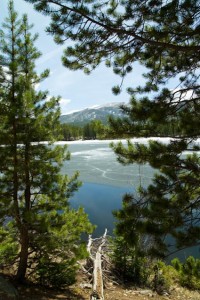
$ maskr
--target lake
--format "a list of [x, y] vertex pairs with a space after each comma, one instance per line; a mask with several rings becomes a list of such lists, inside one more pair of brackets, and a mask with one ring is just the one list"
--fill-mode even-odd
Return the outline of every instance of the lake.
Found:
[[121, 206], [123, 195], [128, 192], [134, 192], [141, 182], [145, 187], [149, 184], [153, 175], [153, 169], [147, 165], [139, 166], [135, 164], [128, 166], [123, 166], [117, 161], [114, 153], [110, 147], [109, 148], [110, 141], [85, 141], [69, 142], [68, 146], [71, 153], [71, 160], [65, 163], [63, 170], [63, 173], [71, 175], [78, 170], [80, 173], [80, 179], [83, 183], [83, 185], [70, 201], [73, 207], [83, 206], [88, 214], [91, 222], [97, 225], [97, 228], [94, 234], [97, 235], [101, 235], [107, 227], [109, 234], [112, 234], [114, 226], [114, 219], [112, 215], [112, 211], [120, 208]]
[[[83, 183], [82, 187], [74, 195], [71, 200], [72, 207], [83, 206], [91, 222], [97, 226], [97, 227], [93, 235], [94, 237], [102, 235], [106, 227], [108, 230], [108, 234], [112, 235], [115, 221], [111, 211], [121, 208], [121, 206], [123, 195], [128, 192], [135, 192], [140, 184], [143, 186], [148, 186], [152, 179], [155, 171], [147, 164], [139, 166], [138, 164], [134, 164], [127, 166], [122, 166], [116, 159], [116, 157], [109, 145], [111, 141], [103, 141], [93, 140], [91, 141], [81, 141], [67, 142], [68, 148], [71, 153], [71, 160], [66, 162], [65, 163], [62, 172], [71, 176], [77, 169], [80, 173], [80, 179]], [[149, 139], [139, 138], [141, 139], [133, 139], [133, 142], [147, 143]], [[192, 250], [192, 254], [199, 257], [199, 248], [197, 247]], [[169, 138], [159, 138], [164, 143], [169, 143]], [[189, 252], [182, 251], [179, 257], [187, 256]]]

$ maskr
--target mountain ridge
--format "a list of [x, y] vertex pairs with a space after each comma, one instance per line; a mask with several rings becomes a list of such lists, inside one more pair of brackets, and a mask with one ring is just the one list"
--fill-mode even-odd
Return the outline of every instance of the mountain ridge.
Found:
[[121, 105], [125, 103], [123, 102], [119, 103], [115, 102], [111, 103], [109, 103], [102, 105], [97, 105], [90, 107], [64, 115], [61, 115], [60, 120], [61, 123], [76, 124], [85, 124], [94, 120], [98, 120], [102, 121], [102, 123], [106, 124], [108, 119], [108, 116], [111, 115], [115, 117], [121, 117], [124, 115], [123, 114], [119, 107]]

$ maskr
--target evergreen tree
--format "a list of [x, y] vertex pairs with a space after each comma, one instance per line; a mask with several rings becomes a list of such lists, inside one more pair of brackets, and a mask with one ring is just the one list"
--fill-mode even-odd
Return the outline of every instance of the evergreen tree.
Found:
[[66, 125], [65, 123], [61, 125], [62, 131], [62, 133], [64, 140], [69, 140], [67, 141], [81, 139], [83, 135], [82, 128], [77, 125], [67, 124]]
[[3, 242], [0, 248], [0, 258], [2, 263], [16, 263], [17, 269], [16, 277], [20, 281], [24, 281], [25, 277], [33, 273], [37, 280], [43, 279], [42, 283], [49, 284], [73, 283], [76, 260], [86, 254], [85, 246], [81, 242], [80, 236], [84, 232], [91, 232], [92, 227], [82, 209], [74, 210], [69, 207], [69, 198], [80, 185], [77, 173], [70, 178], [66, 175], [61, 175], [60, 171], [64, 161], [69, 159], [69, 153], [66, 147], [58, 146], [53, 146], [54, 138], [54, 131], [58, 132], [60, 127], [59, 120], [60, 113], [59, 102], [59, 97], [48, 98], [48, 92], [36, 92], [35, 85], [48, 76], [48, 69], [38, 76], [35, 70], [35, 60], [41, 55], [33, 45], [37, 37], [31, 34], [31, 27], [25, 14], [20, 20], [14, 9], [12, 0], [9, 4], [9, 14], [1, 29], [0, 58], [1, 71], [0, 78], [0, 116], [1, 122], [0, 145], [0, 168], [1, 174], [0, 189], [1, 223], [0, 238]]
[[96, 133], [93, 126], [92, 126], [91, 122], [86, 124], [85, 124], [83, 128], [83, 138], [86, 139], [96, 139]]
[[122, 276], [122, 279], [130, 281], [140, 285], [146, 284], [151, 271], [149, 267], [151, 261], [148, 257], [148, 248], [149, 250], [153, 241], [145, 233], [143, 224], [142, 219], [141, 207], [146, 207], [146, 203], [144, 199], [140, 198], [138, 199], [131, 194], [126, 194], [123, 198], [123, 204], [121, 209], [113, 212], [117, 220], [114, 231], [115, 235], [113, 239], [113, 260], [115, 267], [119, 272], [120, 269], [120, 276]]
[[95, 131], [96, 137], [98, 139], [102, 139], [106, 137], [106, 126], [101, 122], [103, 121], [96, 119], [98, 120], [95, 120], [91, 121], [91, 125], [94, 131]]
[[[113, 67], [114, 72], [123, 78], [128, 73], [134, 70], [134, 62], [140, 62], [146, 69], [144, 76], [146, 83], [142, 86], [128, 88], [131, 97], [130, 106], [123, 106], [122, 109], [127, 117], [110, 121], [112, 133], [129, 137], [160, 136], [163, 126], [172, 127], [168, 135], [173, 138], [167, 146], [157, 141], [151, 141], [148, 146], [144, 145], [134, 145], [129, 142], [125, 148], [121, 143], [113, 146], [120, 162], [126, 164], [137, 163], [148, 163], [158, 171], [152, 183], [147, 190], [141, 192], [148, 204], [142, 212], [146, 232], [153, 235], [155, 240], [155, 246], [152, 252], [161, 255], [167, 255], [170, 246], [166, 244], [166, 235], [171, 234], [174, 238], [176, 247], [180, 248], [199, 244], [200, 229], [199, 224], [199, 154], [192, 153], [188, 156], [182, 155], [186, 149], [197, 150], [194, 143], [200, 134], [200, 96], [199, 73], [200, 33], [199, 18], [199, 1], [188, 0], [176, 1], [178, 0], [166, 1], [155, 0], [145, 1], [138, 0], [130, 1], [103, 1], [97, 0], [76, 2], [68, 0], [45, 1], [37, 0], [25, 0], [34, 4], [36, 9], [52, 17], [48, 31], [53, 34], [57, 43], [63, 43], [68, 39], [75, 42], [64, 51], [63, 64], [72, 70], [83, 69], [87, 74], [105, 60], [107, 66]], [[112, 89], [115, 94], [120, 92], [121, 87], [117, 86]], [[180, 128], [177, 136], [174, 128]]]

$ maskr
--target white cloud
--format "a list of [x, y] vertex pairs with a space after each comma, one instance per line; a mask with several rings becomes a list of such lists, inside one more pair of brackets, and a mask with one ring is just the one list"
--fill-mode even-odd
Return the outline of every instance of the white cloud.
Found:
[[61, 114], [67, 114], [68, 110], [69, 112], [68, 104], [72, 101], [69, 99], [61, 98], [60, 100]]
[[52, 61], [55, 57], [59, 57], [60, 59], [60, 55], [61, 57], [63, 51], [66, 47], [66, 45], [64, 46], [58, 46], [52, 50], [44, 54], [39, 58], [37, 62], [37, 66], [38, 66], [47, 62], [48, 61]]

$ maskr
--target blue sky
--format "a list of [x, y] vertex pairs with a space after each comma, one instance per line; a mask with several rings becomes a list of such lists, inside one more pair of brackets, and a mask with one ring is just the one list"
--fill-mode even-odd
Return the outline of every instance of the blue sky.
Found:
[[[100, 65], [90, 76], [86, 75], [81, 71], [71, 71], [62, 66], [61, 59], [62, 53], [65, 46], [56, 45], [53, 40], [53, 37], [49, 35], [45, 32], [45, 29], [49, 23], [49, 18], [40, 14], [34, 10], [32, 5], [22, 0], [14, 0], [15, 8], [18, 12], [19, 16], [26, 12], [29, 18], [29, 22], [34, 25], [33, 32], [39, 33], [39, 37], [36, 43], [36, 45], [43, 55], [41, 57], [37, 62], [37, 71], [40, 72], [47, 68], [51, 71], [50, 76], [40, 85], [39, 89], [44, 90], [48, 90], [51, 96], [61, 96], [61, 108], [62, 114], [65, 114], [75, 110], [78, 110], [97, 105], [100, 105], [112, 102], [129, 102], [129, 96], [126, 92], [126, 88], [129, 86], [137, 86], [142, 80], [141, 74], [143, 69], [137, 64], [134, 70], [125, 80], [122, 93], [117, 96], [113, 95], [111, 90], [114, 85], [120, 84], [121, 80], [119, 76], [113, 74], [112, 69], [107, 68], [103, 65]], [[7, 10], [8, 0], [1, 0], [0, 9], [0, 24], [4, 20], [7, 14]]]

